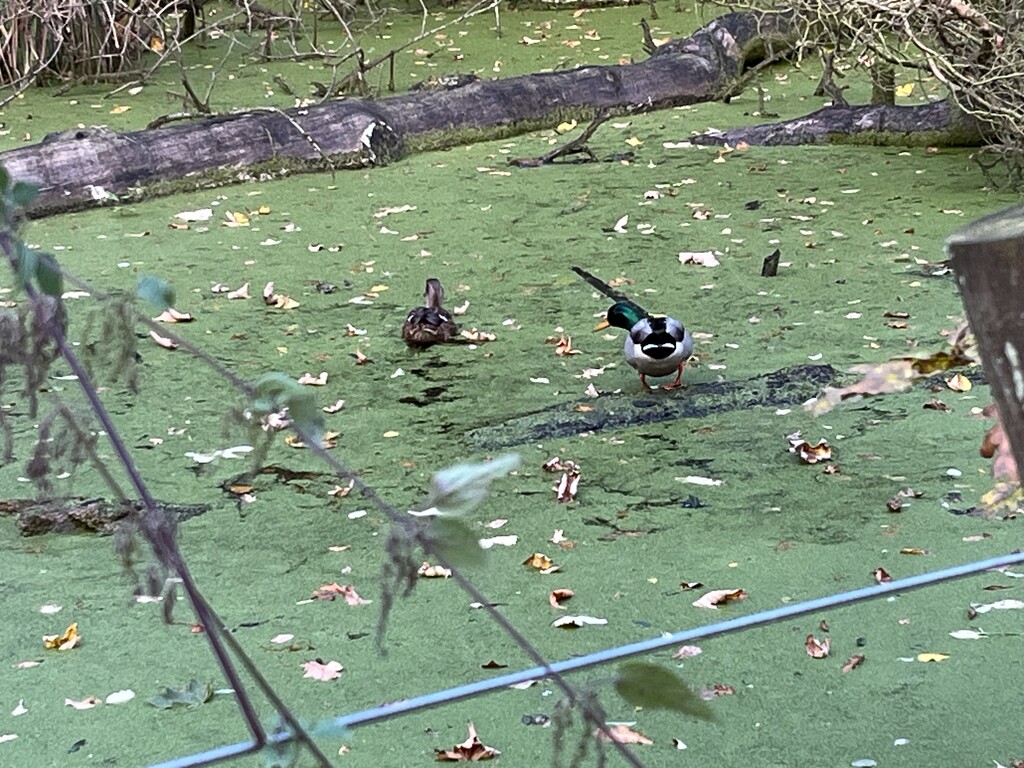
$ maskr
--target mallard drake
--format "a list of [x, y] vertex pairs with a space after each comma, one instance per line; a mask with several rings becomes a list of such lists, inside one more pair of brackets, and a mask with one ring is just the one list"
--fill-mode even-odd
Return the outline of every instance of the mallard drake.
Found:
[[425, 349], [435, 344], [446, 342], [458, 333], [458, 328], [448, 311], [443, 308], [444, 288], [437, 278], [429, 278], [426, 282], [424, 297], [424, 306], [418, 307], [410, 311], [402, 327], [402, 337], [408, 346], [415, 349]]
[[[661, 377], [677, 373], [672, 383], [663, 386], [664, 390], [681, 387], [683, 371], [693, 349], [693, 340], [681, 322], [667, 315], [648, 313], [633, 302], [618, 302], [608, 309], [606, 324], [628, 330], [624, 346], [625, 357], [629, 365], [638, 371], [642, 387], [649, 390], [646, 376]], [[599, 329], [607, 326], [602, 324]]]
[[675, 380], [662, 388], [673, 389], [681, 386], [683, 370], [693, 349], [692, 337], [680, 321], [667, 315], [650, 313], [588, 272], [574, 265], [573, 270], [601, 292], [617, 301], [608, 311], [607, 318], [594, 329], [601, 330], [609, 326], [619, 327], [629, 331], [623, 346], [627, 363], [638, 371], [642, 387], [649, 391], [647, 376], [660, 377], [676, 373]]

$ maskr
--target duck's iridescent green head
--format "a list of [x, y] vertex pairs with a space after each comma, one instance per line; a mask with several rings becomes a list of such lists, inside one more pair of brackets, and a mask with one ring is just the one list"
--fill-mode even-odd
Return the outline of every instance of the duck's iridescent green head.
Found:
[[607, 320], [609, 325], [630, 330], [648, 314], [639, 306], [630, 302], [618, 302], [611, 307], [607, 313]]

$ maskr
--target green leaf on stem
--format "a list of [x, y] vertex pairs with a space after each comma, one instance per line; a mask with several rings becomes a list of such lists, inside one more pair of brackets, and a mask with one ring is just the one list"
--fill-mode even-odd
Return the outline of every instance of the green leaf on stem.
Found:
[[628, 662], [620, 665], [614, 684], [616, 690], [626, 701], [635, 706], [656, 709], [668, 709], [693, 717], [706, 720], [713, 720], [715, 715], [705, 702], [689, 688], [685, 682], [673, 671], [656, 664], [644, 662]]
[[60, 267], [52, 255], [39, 252], [36, 270], [36, 280], [41, 291], [50, 296], [58, 298], [63, 294], [63, 277]]

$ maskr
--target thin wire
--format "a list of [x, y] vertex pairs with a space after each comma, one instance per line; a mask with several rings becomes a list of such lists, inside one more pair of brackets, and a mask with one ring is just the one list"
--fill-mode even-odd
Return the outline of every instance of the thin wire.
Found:
[[[598, 666], [682, 644], [747, 630], [810, 614], [937, 584], [992, 570], [997, 570], [1024, 563], [1024, 551], [972, 562], [877, 585], [861, 588], [747, 615], [660, 637], [607, 649], [583, 656], [551, 664], [550, 669], [561, 674]], [[548, 673], [543, 666], [529, 669], [435, 692], [338, 717], [332, 721], [333, 730], [351, 728], [470, 698], [500, 689], [545, 677]], [[223, 747], [149, 766], [151, 768], [198, 768], [253, 751], [253, 742], [247, 742]], [[291, 734], [267, 734], [271, 743], [283, 743], [293, 740]]]

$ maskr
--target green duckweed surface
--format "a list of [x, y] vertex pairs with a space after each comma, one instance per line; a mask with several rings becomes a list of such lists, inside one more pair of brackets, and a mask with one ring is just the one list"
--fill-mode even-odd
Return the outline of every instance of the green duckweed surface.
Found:
[[[551, 406], [588, 405], [587, 386], [624, 403], [688, 397], [687, 389], [645, 395], [621, 355], [622, 333], [591, 333], [607, 303], [568, 270], [575, 263], [621, 285], [644, 306], [678, 316], [698, 338], [689, 386], [737, 381], [798, 364], [850, 365], [940, 348], [962, 311], [951, 276], [935, 275], [944, 237], [967, 222], [1015, 201], [989, 189], [967, 152], [809, 147], [721, 152], [680, 145], [694, 131], [758, 121], [756, 96], [616, 120], [598, 130], [591, 147], [610, 162], [517, 170], [506, 159], [543, 154], [563, 139], [551, 131], [408, 158], [384, 169], [226, 188], [32, 222], [25, 236], [103, 292], [131, 291], [140, 273], [166, 277], [195, 321], [171, 328], [249, 380], [269, 371], [328, 375], [319, 400], [346, 406], [325, 420], [341, 436], [333, 453], [400, 510], [421, 500], [434, 470], [486, 457], [467, 446], [466, 434]], [[557, 659], [871, 583], [877, 567], [897, 577], [1010, 551], [1020, 545], [1017, 523], [959, 515], [991, 487], [988, 463], [977, 455], [986, 422], [971, 414], [990, 399], [978, 385], [968, 392], [926, 389], [850, 404], [816, 420], [799, 407], [750, 409], [518, 445], [524, 463], [474, 516], [482, 535], [516, 534], [515, 547], [495, 547], [471, 579], [548, 658]], [[187, 456], [245, 443], [225, 415], [243, 403], [217, 375], [182, 351], [161, 349], [142, 335], [139, 395], [109, 376], [102, 396], [156, 498], [212, 507], [181, 526], [181, 546], [204, 593], [283, 699], [308, 722], [500, 673], [483, 667], [492, 661], [513, 670], [533, 664], [450, 580], [422, 580], [391, 616], [385, 657], [373, 648], [387, 520], [363, 498], [329, 496], [332, 478], [257, 477], [251, 503], [240, 504], [220, 486], [248, 468], [243, 459], [197, 463]], [[1022, 681], [1017, 611], [996, 611], [967, 620], [967, 606], [1019, 595], [1017, 579], [995, 574], [705, 642], [702, 655], [680, 661], [656, 654], [695, 687], [730, 686], [735, 693], [713, 699], [714, 724], [628, 706], [607, 687], [610, 669], [592, 675], [610, 719], [632, 723], [655, 743], [633, 748], [646, 765], [841, 766], [869, 758], [881, 766], [1008, 762], [1022, 752], [1014, 708]], [[22, 539], [11, 519], [0, 520], [0, 735], [0, 765], [139, 765], [240, 740], [247, 734], [229, 695], [190, 710], [159, 711], [144, 700], [192, 679], [227, 684], [183, 604], [166, 626], [158, 604], [135, 604], [109, 537], [59, 534]], [[552, 714], [558, 692], [544, 682], [355, 730], [339, 766], [425, 765], [464, 737], [470, 719], [506, 765], [544, 765], [552, 754], [551, 730], [522, 724], [523, 714]], [[505, 38], [495, 42], [483, 17], [450, 34], [463, 60], [403, 54], [399, 80], [407, 85], [434, 69], [509, 75], [572, 62], [641, 55], [637, 7], [584, 15], [504, 12]], [[2, 149], [82, 121], [126, 130], [172, 108], [154, 83], [119, 116], [100, 85], [58, 98], [34, 91], [7, 108]], [[409, 352], [398, 331], [430, 275], [442, 279], [461, 326], [495, 334], [494, 342]], [[224, 105], [291, 102], [270, 89], [275, 68], [245, 60], [214, 91]], [[788, 68], [765, 77], [772, 110], [791, 116], [815, 109], [815, 73]], [[34, 435], [24, 399], [9, 385], [3, 400], [17, 424], [17, 461], [0, 469], [5, 497], [32, 495], [22, 478]], [[797, 430], [833, 444], [837, 474], [797, 462], [784, 436]], [[583, 471], [577, 500], [559, 504], [541, 465], [555, 455], [579, 462]], [[607, 625], [555, 630], [547, 593], [561, 586], [576, 591], [567, 613], [605, 617]], [[743, 590], [750, 596], [713, 613], [696, 607], [681, 581]], [[96, 472], [86, 466], [54, 484], [61, 493], [109, 497]], [[324, 470], [309, 453], [286, 446], [280, 436], [267, 462], [296, 472]], [[353, 584], [371, 606], [305, 601], [320, 584]], [[43, 651], [40, 636], [62, 630], [77, 621], [84, 641], [70, 652]], [[317, 658], [345, 665], [335, 682], [304, 680], [301, 663]], [[76, 711], [64, 701], [134, 690], [131, 702]], [[691, 14], [664, 13], [661, 34], [682, 35], [700, 22]], [[812, 660], [803, 642], [828, 623], [832, 655]], [[72, 382], [53, 379], [41, 401], [81, 402]], [[266, 307], [260, 293], [267, 282], [300, 303], [290, 311]], [[73, 335], [84, 333], [93, 300], [69, 299]], [[562, 570], [543, 576], [521, 564], [533, 551], [549, 554]], [[398, 16], [378, 50], [414, 32], [420, 20]], [[715, 268], [680, 264], [679, 252], [717, 251]], [[784, 265], [775, 279], [760, 277], [761, 260], [778, 247]], [[176, 214], [209, 207], [214, 218], [176, 230]], [[885, 502], [906, 486], [922, 494], [893, 515]], [[325, 79], [304, 65], [281, 65], [289, 80]], [[246, 284], [252, 299], [231, 301], [211, 288]], [[548, 339], [564, 335], [581, 354], [558, 356]], [[249, 211], [248, 226], [223, 227], [226, 211]], [[977, 642], [949, 637], [962, 628], [989, 634]], [[909, 312], [905, 328], [890, 327], [886, 312]], [[296, 635], [292, 652], [270, 642], [281, 633]], [[857, 652], [866, 662], [845, 675], [840, 667]], [[557, 529], [576, 545], [565, 549], [550, 541]], [[685, 482], [691, 475], [722, 481], [713, 487]], [[937, 664], [916, 660], [930, 651], [949, 656]], [[935, 397], [949, 410], [923, 409]]]

